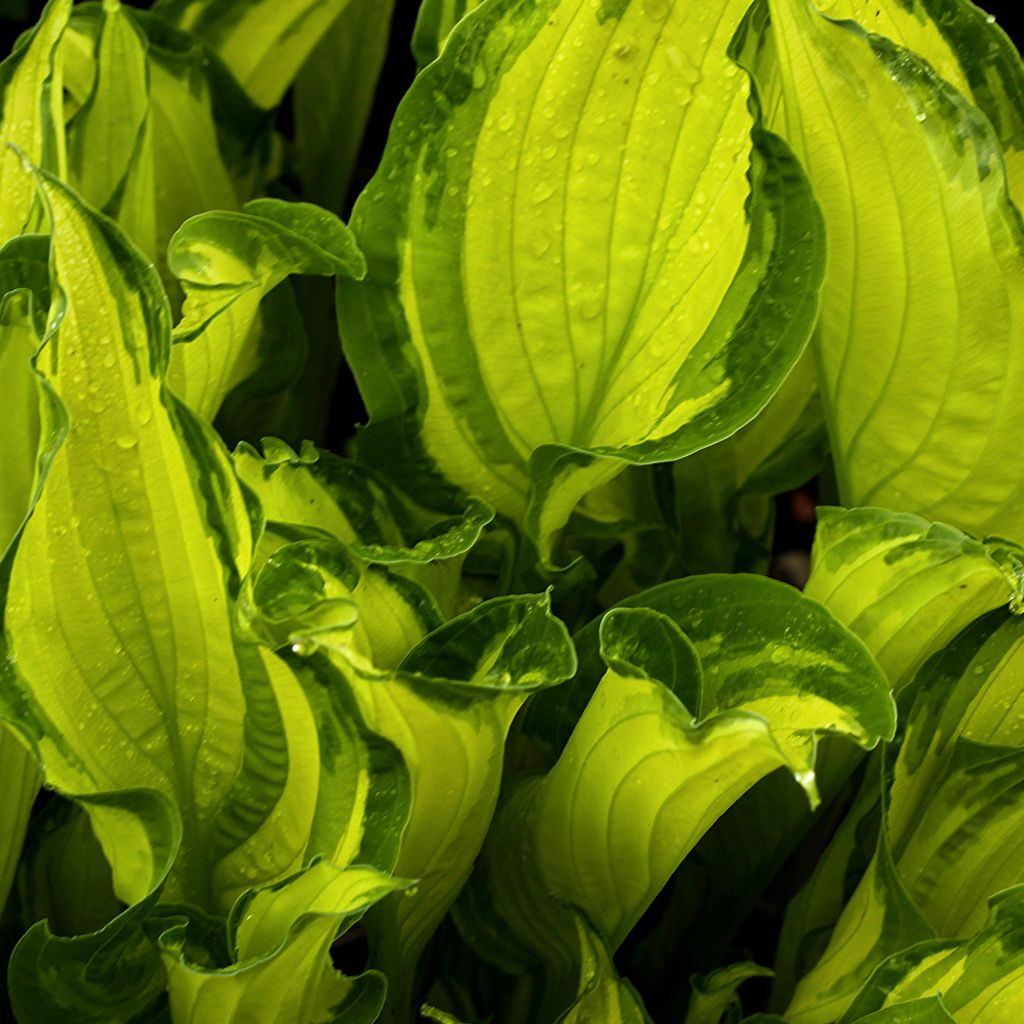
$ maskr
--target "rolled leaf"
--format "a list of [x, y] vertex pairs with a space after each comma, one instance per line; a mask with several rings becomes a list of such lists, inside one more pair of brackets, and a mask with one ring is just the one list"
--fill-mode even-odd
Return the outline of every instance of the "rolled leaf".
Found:
[[[387, 1011], [399, 1020], [408, 1012], [416, 963], [431, 935], [457, 895], [483, 842], [498, 796], [506, 734], [518, 709], [533, 691], [562, 682], [574, 672], [575, 658], [565, 627], [549, 613], [546, 596], [496, 598], [436, 629], [408, 654], [396, 670], [379, 670], [350, 638], [347, 626], [334, 633], [322, 627], [309, 633], [306, 644], [299, 638], [297, 649], [308, 655], [321, 649], [339, 669], [367, 728], [389, 740], [400, 752], [409, 772], [412, 804], [395, 870], [402, 877], [418, 879], [413, 890], [382, 903], [366, 920], [375, 946], [375, 960], [393, 981]], [[315, 588], [311, 593], [310, 609], [317, 609]]]
[[407, 884], [366, 868], [339, 869], [321, 860], [281, 885], [247, 894], [235, 908], [227, 928], [232, 964], [217, 969], [192, 961], [187, 923], [165, 931], [160, 938], [161, 954], [168, 973], [169, 1006], [174, 1021], [216, 1021], [237, 1024], [259, 1019], [291, 1024], [366, 1024], [376, 1019], [357, 1006], [368, 997], [379, 1006], [385, 983], [379, 975], [346, 978], [331, 968], [328, 952], [333, 939], [381, 897]]
[[187, 221], [173, 236], [168, 255], [170, 271], [180, 280], [185, 293], [182, 318], [175, 330], [167, 384], [199, 415], [211, 420], [230, 390], [257, 371], [261, 362], [281, 361], [281, 352], [267, 353], [261, 345], [258, 319], [261, 300], [291, 273], [363, 275], [364, 262], [347, 229], [334, 215], [309, 204], [262, 199], [249, 202], [242, 213], [216, 212], [202, 214]]
[[441, 520], [399, 497], [397, 492], [364, 464], [347, 460], [307, 444], [297, 453], [279, 441], [264, 438], [262, 457], [249, 445], [240, 445], [233, 455], [239, 478], [257, 493], [271, 526], [270, 530], [290, 539], [297, 531], [314, 536], [327, 536], [344, 543], [354, 557], [369, 564], [388, 565], [392, 572], [423, 585], [436, 600], [442, 613], [449, 616], [464, 610], [459, 575], [463, 560], [493, 517], [493, 511], [482, 502], [471, 498], [460, 515]]
[[163, 994], [166, 979], [157, 947], [144, 928], [164, 888], [179, 848], [182, 832], [178, 814], [169, 801], [152, 792], [125, 790], [115, 794], [96, 794], [79, 797], [95, 826], [101, 820], [106, 832], [118, 834], [125, 846], [111, 864], [116, 872], [126, 868], [134, 873], [133, 884], [142, 897], [98, 931], [69, 937], [55, 936], [44, 920], [32, 925], [16, 946], [9, 964], [9, 992], [17, 1020], [23, 1024], [50, 1024], [76, 1021], [82, 1024], [131, 1024], [153, 1011]]
[[822, 960], [801, 981], [787, 1014], [798, 1021], [828, 1021], [845, 1007], [874, 966], [908, 944], [908, 934], [887, 924], [890, 920], [918, 918], [938, 938], [955, 938], [983, 925], [989, 896], [1024, 881], [1016, 853], [1024, 839], [1020, 832], [1021, 802], [1024, 798], [1024, 726], [1012, 709], [1020, 699], [1015, 667], [1021, 656], [1024, 627], [1018, 617], [995, 612], [976, 623], [927, 664], [908, 691], [904, 730], [898, 745], [888, 752], [883, 787], [881, 830], [874, 860], [841, 916]]
[[[600, 625], [601, 655], [608, 669], [575, 726], [554, 767], [545, 775], [526, 778], [504, 804], [488, 842], [466, 909], [467, 926], [487, 957], [516, 972], [540, 964], [546, 980], [537, 998], [541, 1017], [563, 999], [578, 967], [565, 916], [566, 903], [580, 909], [615, 950], [706, 829], [753, 784], [778, 767], [786, 767], [814, 802], [814, 745], [817, 732], [840, 732], [869, 747], [893, 732], [895, 716], [883, 677], [862, 646], [821, 608], [787, 587], [754, 577], [705, 577], [665, 584], [606, 614]], [[679, 695], [685, 695], [696, 713], [685, 708]]]

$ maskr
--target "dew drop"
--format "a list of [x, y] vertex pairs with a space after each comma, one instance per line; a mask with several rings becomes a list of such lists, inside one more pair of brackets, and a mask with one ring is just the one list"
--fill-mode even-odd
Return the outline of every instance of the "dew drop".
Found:
[[533, 255], [537, 258], [541, 258], [547, 254], [551, 247], [551, 240], [549, 236], [538, 234], [531, 239], [530, 243], [530, 249]]
[[554, 186], [548, 181], [541, 181], [534, 189], [532, 195], [533, 202], [539, 204], [544, 202], [550, 198], [554, 193]]
[[127, 451], [136, 447], [138, 443], [138, 439], [134, 435], [122, 434], [115, 437], [115, 443], [118, 448]]

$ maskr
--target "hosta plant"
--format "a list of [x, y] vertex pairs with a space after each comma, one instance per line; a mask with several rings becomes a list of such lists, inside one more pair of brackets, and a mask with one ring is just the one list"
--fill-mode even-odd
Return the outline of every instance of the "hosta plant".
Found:
[[[387, 0], [158, 0], [151, 4], [49, 2], [0, 8], [25, 28], [0, 66], [0, 379], [6, 434], [0, 453], [0, 937], [5, 1017], [23, 1024], [586, 1024], [1017, 1024], [1024, 1004], [1024, 335], [1024, 66], [994, 19], [965, 0], [431, 0], [410, 11]], [[806, 578], [781, 580], [781, 495], [821, 496]], [[412, 79], [382, 139], [405, 53]]]

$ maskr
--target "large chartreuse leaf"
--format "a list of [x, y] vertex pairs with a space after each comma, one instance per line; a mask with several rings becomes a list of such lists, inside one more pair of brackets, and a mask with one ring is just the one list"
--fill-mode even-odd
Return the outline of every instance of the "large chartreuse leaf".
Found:
[[[783, 585], [756, 577], [720, 576], [677, 581], [642, 594], [607, 614], [600, 623], [601, 656], [607, 669], [549, 773], [522, 781], [502, 809], [486, 848], [466, 925], [487, 956], [508, 968], [539, 964], [547, 975], [540, 1020], [560, 1003], [578, 968], [564, 913], [565, 903], [578, 907], [615, 950], [699, 838], [745, 791], [776, 768], [785, 767], [815, 802], [815, 745], [818, 733], [841, 733], [868, 747], [893, 733], [894, 710], [884, 677], [861, 644], [820, 606]], [[535, 711], [558, 713], [554, 695]], [[481, 915], [502, 921], [500, 928], [474, 919]], [[569, 706], [581, 698], [578, 689], [569, 693]], [[590, 638], [581, 636], [584, 653]]]
[[[96, 215], [54, 177], [40, 178], [53, 222], [52, 261], [62, 303], [37, 367], [66, 408], [71, 424], [13, 557], [4, 613], [6, 673], [21, 690], [20, 724], [37, 746], [51, 786], [74, 795], [143, 787], [163, 793], [181, 815], [183, 839], [166, 891], [211, 909], [227, 907], [243, 888], [288, 874], [303, 860], [315, 811], [319, 767], [316, 723], [296, 677], [276, 656], [235, 640], [233, 602], [251, 555], [258, 510], [248, 504], [219, 441], [162, 386], [171, 347], [168, 306], [155, 272], [112, 223]], [[129, 903], [142, 897], [141, 879], [130, 869], [134, 840], [91, 803], [86, 808], [114, 871], [115, 890]]]
[[631, 463], [676, 459], [733, 433], [767, 402], [801, 351], [815, 315], [822, 254], [817, 210], [786, 147], [760, 129], [748, 78], [725, 52], [746, 5], [740, 1], [711, 6], [667, 1], [593, 4], [579, 0], [507, 1], [483, 6], [456, 29], [441, 58], [420, 75], [398, 112], [381, 168], [357, 204], [352, 225], [370, 266], [363, 285], [338, 285], [343, 339], [372, 418], [362, 451], [422, 498], [446, 508], [457, 489], [478, 495], [527, 527], [545, 555], [579, 499]]
[[376, 960], [392, 980], [391, 1012], [400, 1018], [420, 953], [462, 887], [481, 848], [498, 798], [506, 734], [517, 712], [531, 693], [571, 677], [576, 659], [565, 627], [549, 613], [546, 596], [496, 598], [457, 618], [430, 635], [404, 659], [397, 673], [377, 672], [352, 654], [339, 653], [352, 693], [369, 728], [388, 738], [401, 751], [411, 775], [412, 809], [395, 869], [399, 875], [419, 879], [414, 891], [387, 900], [368, 917], [368, 927], [377, 947]]
[[313, 205], [261, 198], [248, 203], [243, 212], [212, 212], [199, 215], [183, 224], [171, 240], [168, 256], [169, 270], [180, 280], [185, 296], [181, 322], [176, 326], [167, 383], [197, 414], [212, 420], [228, 392], [267, 365], [272, 376], [281, 376], [280, 364], [287, 362], [284, 354], [261, 342], [260, 302], [290, 274], [363, 275], [365, 264], [347, 228], [331, 214]]
[[828, 946], [812, 970], [802, 978], [786, 1011], [786, 1019], [796, 1024], [827, 1024], [841, 1015], [874, 967], [893, 951], [934, 938], [935, 934], [902, 885], [883, 832], [876, 854], [837, 922]]
[[266, 108], [276, 107], [313, 49], [352, 0], [203, 0], [158, 0], [154, 9], [163, 18], [203, 39], [228, 67], [238, 81], [257, 104]]
[[841, 1020], [841, 1024], [855, 1024], [862, 1021], [900, 1020], [897, 1010], [925, 999], [941, 997], [941, 1003], [958, 1024], [1014, 1024], [1024, 995], [1024, 888], [1018, 886], [993, 896], [984, 926], [968, 941], [924, 942], [892, 956], [877, 968]]
[[59, 42], [71, 11], [71, 0], [51, 0], [44, 10], [37, 26], [20, 41], [20, 45], [0, 66], [0, 191], [4, 197], [0, 209], [0, 244], [21, 233], [38, 215], [34, 186], [21, 167], [19, 155], [11, 146], [17, 146], [36, 164], [61, 175], [67, 172], [63, 128], [62, 68], [57, 56]]
[[758, 80], [779, 77], [784, 108], [775, 122], [794, 147], [811, 180], [829, 228], [829, 258], [816, 343], [820, 381], [841, 497], [845, 504], [882, 506], [939, 520], [978, 535], [1024, 536], [1024, 487], [1014, 466], [1016, 441], [1024, 424], [1024, 411], [1013, 396], [1024, 382], [1024, 360], [1014, 343], [1024, 305], [1020, 217], [1009, 195], [1001, 145], [987, 119], [917, 56], [882, 37], [868, 35], [854, 23], [828, 20], [807, 0], [772, 0], [770, 34], [760, 7], [750, 22], [748, 61], [766, 65]]
[[[220, 145], [238, 135], [254, 146], [259, 130], [225, 82], [226, 74], [191, 35], [173, 31], [159, 21], [110, 0], [102, 5], [84, 5], [76, 10], [61, 43], [59, 55], [68, 98], [65, 108], [68, 157], [67, 181], [91, 203], [115, 218], [133, 240], [159, 268], [176, 301], [176, 285], [167, 270], [165, 256], [169, 238], [184, 220], [207, 209], [235, 209], [250, 189], [242, 174], [230, 171]], [[216, 121], [210, 92], [217, 89], [222, 121], [239, 122], [226, 127]]]

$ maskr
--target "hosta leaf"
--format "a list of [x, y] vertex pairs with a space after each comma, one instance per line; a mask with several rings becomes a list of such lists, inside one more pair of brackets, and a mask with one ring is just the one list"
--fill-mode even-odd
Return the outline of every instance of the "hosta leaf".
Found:
[[[6, 553], [30, 510], [40, 474], [63, 426], [48, 394], [42, 391], [31, 363], [39, 344], [39, 332], [48, 290], [45, 239], [23, 235], [0, 248], [0, 398], [6, 413], [8, 436], [0, 452], [0, 556]], [[34, 754], [3, 721], [4, 694], [0, 692], [0, 778], [6, 794], [0, 813], [0, 910], [4, 907], [18, 862], [32, 806], [42, 780]]]
[[364, 464], [347, 460], [306, 443], [298, 454], [276, 439], [264, 439], [262, 457], [252, 446], [241, 444], [233, 455], [239, 477], [257, 493], [269, 521], [306, 528], [342, 541], [364, 561], [382, 564], [423, 563], [465, 555], [494, 514], [481, 501], [471, 498], [462, 517], [431, 525], [427, 536], [416, 538], [413, 517], [387, 484]]
[[1024, 620], [995, 612], [980, 620], [924, 668], [910, 691], [901, 745], [890, 756], [885, 826], [904, 883], [941, 938], [964, 935], [980, 927], [985, 919], [987, 897], [1024, 880], [1017, 852], [1024, 838], [1020, 835], [1024, 725], [1019, 680], [1024, 651]]
[[[52, 266], [62, 297], [60, 318], [36, 364], [61, 399], [71, 423], [13, 559], [5, 610], [5, 672], [18, 674], [24, 702], [20, 723], [37, 745], [51, 786], [76, 795], [146, 786], [165, 795], [181, 814], [184, 841], [167, 892], [210, 908], [227, 906], [243, 888], [287, 874], [302, 857], [315, 802], [318, 755], [315, 724], [298, 682], [283, 662], [233, 636], [232, 603], [251, 555], [256, 511], [247, 505], [222, 447], [207, 427], [190, 415], [161, 385], [171, 345], [167, 304], [154, 272], [112, 223], [97, 216], [55, 178], [40, 178], [54, 224]], [[114, 870], [115, 889], [128, 903], [143, 897], [140, 877], [129, 868], [133, 847], [92, 811], [93, 826]]]
[[[890, 737], [895, 727], [895, 711], [882, 675], [864, 646], [816, 601], [810, 600], [791, 587], [766, 579], [738, 574], [730, 577], [713, 575], [669, 582], [622, 601], [620, 609], [650, 609], [675, 623], [699, 654], [703, 679], [695, 682], [684, 669], [669, 677], [666, 673], [679, 659], [667, 660], [664, 668], [645, 654], [648, 675], [666, 684], [698, 720], [739, 707], [765, 714], [786, 750], [806, 770], [814, 765], [812, 731], [798, 723], [803, 714], [834, 714], [833, 729], [871, 748], [879, 737]], [[585, 705], [600, 675], [596, 654], [602, 626], [596, 621], [583, 629], [577, 639], [585, 669], [571, 685], [542, 696], [531, 706], [529, 722], [539, 734], [560, 748]], [[776, 693], [793, 695], [792, 702], [772, 703]], [[667, 650], [663, 638], [653, 650]], [[634, 628], [648, 620], [637, 619]]]
[[840, 918], [824, 955], [811, 971], [802, 978], [785, 1013], [786, 1019], [794, 1024], [827, 1024], [841, 1015], [875, 966], [892, 951], [934, 938], [934, 932], [903, 887], [883, 833], [875, 858]]
[[1017, 49], [991, 16], [968, 0], [915, 0], [911, 3], [889, 0], [880, 3], [869, 0], [822, 0], [817, 5], [821, 11], [836, 20], [849, 19], [858, 22], [867, 30], [884, 36], [922, 57], [944, 78], [979, 107], [989, 119], [1004, 149], [1012, 192], [1024, 183], [1024, 71]]
[[[812, 557], [812, 574], [804, 592], [820, 601], [865, 641], [888, 675], [895, 690], [902, 692], [929, 655], [941, 650], [966, 626], [993, 608], [1019, 605], [1021, 594], [1021, 552], [997, 542], [982, 544], [947, 526], [877, 509], [821, 509]], [[782, 989], [813, 960], [813, 936], [825, 936], [839, 915], [849, 881], [860, 873], [850, 865], [863, 854], [857, 826], [877, 806], [878, 790], [873, 785], [861, 795], [800, 893], [788, 904], [776, 965]]]
[[378, 79], [387, 52], [393, 0], [351, 0], [312, 51], [295, 80], [293, 98], [295, 125], [295, 162], [307, 198], [335, 212], [341, 212], [377, 87]]
[[771, 976], [771, 971], [754, 963], [744, 962], [720, 969], [703, 978], [695, 978], [691, 980], [692, 993], [684, 1024], [718, 1024], [731, 1006], [739, 1006], [737, 990], [742, 983], [750, 978]]
[[[505, 737], [515, 714], [532, 691], [566, 680], [575, 669], [575, 658], [565, 627], [549, 613], [546, 596], [494, 598], [432, 632], [406, 656], [395, 671], [378, 669], [352, 641], [347, 623], [334, 633], [322, 626], [296, 648], [308, 654], [321, 649], [343, 675], [363, 721], [370, 730], [388, 739], [401, 753], [410, 774], [411, 810], [395, 869], [398, 875], [419, 880], [409, 892], [384, 902], [367, 920], [376, 948], [375, 959], [391, 978], [390, 1013], [408, 1013], [416, 963], [428, 939], [463, 885], [487, 831], [500, 786]], [[329, 581], [329, 562], [319, 563], [319, 583], [308, 576], [310, 610], [322, 605], [322, 589]], [[296, 608], [300, 591], [297, 587], [293, 597]], [[289, 551], [281, 549], [282, 563]]]
[[[891, 1007], [893, 1011], [905, 1004], [940, 995], [942, 1004], [958, 1024], [1011, 1024], [1024, 993], [1024, 888], [1019, 886], [993, 896], [986, 925], [969, 941], [923, 943], [896, 954], [878, 967], [841, 1020], [843, 1024], [876, 1019], [867, 1015]], [[880, 1022], [891, 1019], [879, 1015]]]
[[366, 566], [341, 545], [331, 541], [314, 540], [289, 543], [275, 549], [255, 579], [248, 581], [242, 608], [255, 635], [272, 647], [290, 646], [298, 653], [314, 653], [318, 647], [350, 649], [379, 668], [395, 668], [410, 650], [441, 624], [441, 616], [430, 596], [421, 586], [382, 567]]
[[534, 690], [564, 681], [575, 669], [575, 656], [564, 626], [550, 614], [546, 597], [499, 597], [451, 621], [409, 653], [396, 676], [370, 675], [353, 664], [347, 675], [368, 726], [391, 740], [402, 752], [412, 777], [412, 811], [395, 871], [418, 880], [415, 891], [387, 902], [370, 916], [369, 925], [380, 946], [380, 956], [396, 986], [396, 1000], [403, 998], [402, 983], [440, 919], [458, 894], [482, 845], [497, 800], [505, 737], [517, 710]]
[[199, 0], [158, 0], [154, 8], [160, 16], [202, 38], [228, 67], [255, 102], [265, 108], [276, 107], [303, 64], [322, 36], [353, 0]]
[[[112, 862], [115, 872], [126, 866], [135, 873], [134, 884], [143, 897], [98, 931], [70, 937], [54, 936], [45, 921], [37, 922], [21, 939], [12, 954], [9, 969], [10, 998], [18, 1021], [27, 1024], [132, 1024], [162, 996], [166, 980], [157, 949], [143, 927], [166, 883], [181, 839], [181, 824], [171, 803], [151, 792], [125, 790], [115, 794], [94, 794], [81, 799], [95, 827], [102, 820], [109, 834], [117, 834], [125, 845]], [[130, 856], [130, 865], [120, 861], [123, 854]], [[116, 851], [107, 846], [108, 858]]]
[[120, 222], [133, 240], [151, 259], [156, 259], [156, 236], [151, 154], [148, 140], [149, 78], [145, 37], [118, 0], [105, 0], [96, 46], [95, 67], [91, 92], [75, 115], [68, 141], [69, 178], [85, 199], [97, 208], [118, 209], [123, 198], [128, 198], [127, 217]]
[[866, 1016], [857, 1018], [857, 1024], [956, 1024], [943, 1002], [940, 994], [922, 999], [898, 1004], [871, 1013]]
[[172, 238], [168, 258], [170, 270], [181, 281], [185, 294], [182, 320], [176, 327], [167, 384], [198, 414], [211, 420], [229, 391], [256, 371], [262, 361], [280, 358], [280, 353], [267, 353], [261, 345], [258, 321], [261, 300], [291, 273], [362, 276], [364, 262], [347, 229], [334, 215], [309, 204], [262, 199], [249, 202], [242, 213], [216, 212], [202, 214], [186, 222]]
[[919, 58], [882, 37], [867, 35], [853, 23], [827, 20], [806, 0], [772, 0], [770, 38], [761, 33], [756, 45], [774, 49], [784, 100], [785, 131], [807, 171], [829, 227], [829, 262], [816, 341], [820, 380], [841, 497], [846, 505], [876, 505], [945, 522], [977, 535], [1024, 536], [1022, 484], [1013, 466], [1016, 440], [1024, 426], [1024, 412], [1012, 397], [1024, 381], [1024, 361], [1014, 345], [1024, 299], [1021, 221], [1008, 193], [1002, 150], [989, 121]]
[[580, 915], [576, 915], [575, 922], [580, 951], [580, 969], [577, 999], [555, 1024], [586, 1024], [593, 1021], [600, 1021], [604, 1024], [650, 1024], [650, 1020], [638, 995], [631, 985], [617, 976], [611, 953], [603, 940]]
[[[601, 655], [608, 669], [575, 726], [554, 767], [546, 775], [527, 778], [503, 806], [485, 852], [472, 906], [498, 919], [524, 951], [518, 954], [525, 964], [543, 963], [547, 990], [540, 998], [559, 1000], [576, 968], [564, 921], [565, 903], [581, 910], [615, 950], [702, 834], [753, 784], [778, 767], [786, 767], [814, 801], [814, 741], [818, 732], [842, 733], [869, 747], [893, 732], [894, 712], [883, 677], [862, 646], [820, 607], [789, 588], [759, 577], [699, 577], [658, 587], [609, 612], [600, 622]], [[492, 927], [504, 949], [477, 938], [487, 956], [511, 968], [509, 937]], [[657, 633], [675, 632], [674, 644], [657, 643]], [[683, 706], [679, 695], [687, 695], [697, 714]], [[585, 653], [593, 632], [579, 637]]]
[[359, 1012], [347, 1015], [346, 1008], [367, 998], [367, 987], [382, 996], [383, 979], [373, 975], [347, 979], [331, 968], [328, 950], [335, 936], [381, 897], [407, 884], [366, 868], [340, 869], [322, 861], [276, 887], [249, 893], [235, 906], [228, 928], [232, 964], [214, 969], [190, 959], [188, 925], [179, 925], [164, 932], [160, 939], [163, 960], [167, 970], [171, 1013], [175, 1022], [218, 1021], [233, 1024], [269, 1019], [284, 1024], [359, 1024], [376, 1018]]
[[412, 50], [419, 66], [424, 67], [435, 59], [444, 45], [451, 31], [460, 20], [481, 4], [482, 0], [421, 0], [412, 41]]
[[246, 196], [244, 185], [229, 172], [221, 146], [212, 106], [211, 92], [215, 85], [209, 76], [209, 57], [191, 38], [179, 39], [156, 34], [151, 30], [152, 20], [139, 22], [148, 35], [149, 113], [149, 132], [144, 144], [152, 146], [153, 192], [147, 199], [155, 206], [156, 249], [162, 269], [172, 234], [189, 218], [205, 211], [235, 209]]
[[317, 855], [340, 867], [356, 864], [390, 872], [397, 859], [400, 841], [409, 814], [410, 794], [409, 773], [394, 745], [369, 732], [354, 716], [342, 681], [320, 661], [315, 664], [315, 671], [297, 669], [317, 724], [320, 747], [320, 785], [314, 817], [310, 827], [306, 855]]
[[67, 173], [63, 129], [62, 84], [61, 64], [57, 58], [58, 45], [71, 11], [71, 0], [49, 0], [36, 27], [22, 39], [19, 46], [0, 66], [0, 192], [4, 197], [0, 209], [0, 245], [32, 225], [36, 200], [34, 185], [21, 167], [19, 154], [9, 144], [16, 146], [33, 162], [60, 175]]
[[[236, 209], [245, 193], [244, 182], [231, 180], [220, 146], [222, 133], [215, 122], [211, 99], [211, 85], [226, 93], [217, 75], [223, 75], [193, 37], [175, 31], [139, 11], [112, 2], [103, 7], [86, 5], [77, 9], [61, 44], [71, 115], [66, 129], [70, 156], [69, 181], [89, 201], [114, 217], [157, 266], [175, 302], [179, 299], [176, 282], [167, 270], [165, 254], [169, 238], [185, 219], [209, 209]], [[222, 106], [229, 105], [235, 121], [244, 122], [231, 98], [222, 96]], [[238, 130], [251, 134], [249, 126]]]
[[28, 924], [45, 919], [55, 935], [71, 936], [100, 930], [122, 912], [123, 904], [114, 896], [110, 867], [92, 831], [88, 814], [78, 805], [59, 797], [51, 797], [33, 819], [16, 883], [18, 903], [16, 907], [20, 920]]
[[[887, 757], [881, 833], [874, 862], [843, 911], [822, 960], [801, 981], [788, 1014], [798, 1021], [830, 1021], [854, 995], [858, 984], [885, 957], [906, 946], [907, 935], [884, 928], [883, 923], [900, 907], [911, 905], [939, 938], [956, 938], [982, 926], [988, 896], [1024, 880], [1019, 864], [1021, 803], [1024, 798], [1023, 717], [1012, 712], [1020, 697], [1016, 665], [1024, 648], [1024, 625], [1018, 617], [996, 612], [981, 619], [925, 665], [908, 692], [903, 737]], [[888, 879], [886, 888], [879, 888], [880, 872]]]
[[822, 603], [864, 641], [887, 673], [896, 692], [904, 688], [930, 654], [942, 648], [965, 627], [988, 611], [1024, 600], [1024, 552], [996, 541], [984, 544], [948, 526], [878, 509], [818, 508], [818, 526], [812, 553], [812, 573], [804, 592]]
[[274, 439], [264, 439], [262, 457], [250, 445], [240, 445], [233, 455], [237, 474], [259, 497], [273, 533], [277, 523], [284, 537], [293, 534], [297, 528], [316, 536], [324, 535], [344, 542], [352, 554], [366, 563], [388, 565], [393, 572], [426, 586], [446, 615], [455, 614], [460, 608], [459, 572], [464, 558], [493, 516], [493, 511], [477, 499], [470, 499], [461, 515], [442, 520], [430, 515], [424, 523], [421, 510], [400, 501], [393, 489], [362, 463], [353, 462], [306, 444], [298, 453]]
[[[885, 823], [896, 851], [897, 868], [911, 897], [941, 938], [969, 934], [984, 924], [987, 896], [1024, 881], [1024, 871], [1019, 864], [1019, 851], [1024, 843], [1024, 753], [960, 741], [944, 771], [929, 790], [924, 800], [901, 802], [899, 789], [890, 794], [891, 805]], [[917, 819], [899, 835], [894, 820], [899, 814]]]
[[6, 795], [0, 806], [0, 891], [0, 912], [2, 912], [16, 872], [33, 804], [42, 780], [33, 754], [15, 732], [0, 721], [0, 778]]
[[725, 51], [746, 5], [738, 0], [717, 8], [666, 1], [595, 6], [582, 0], [486, 4], [458, 27], [440, 59], [420, 75], [399, 110], [381, 168], [357, 204], [352, 226], [370, 264], [365, 284], [338, 286], [343, 341], [372, 418], [361, 449], [425, 501], [447, 508], [456, 488], [480, 496], [526, 527], [549, 562], [555, 536], [581, 498], [631, 463], [676, 459], [731, 434], [767, 402], [799, 355], [815, 314], [822, 252], [816, 208], [787, 149], [760, 129], [747, 79]]

